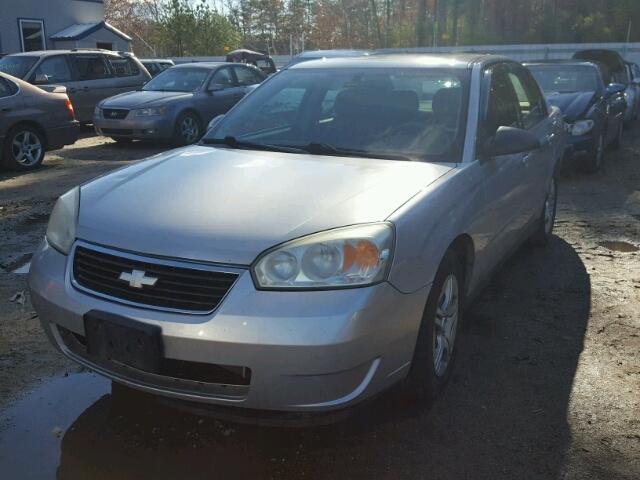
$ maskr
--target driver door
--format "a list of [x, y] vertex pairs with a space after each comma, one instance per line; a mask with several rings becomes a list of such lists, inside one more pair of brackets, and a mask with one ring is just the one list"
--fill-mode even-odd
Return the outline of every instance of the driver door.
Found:
[[203, 104], [203, 109], [205, 114], [207, 123], [212, 119], [217, 116], [225, 113], [237, 102], [236, 98], [240, 93], [238, 88], [234, 72], [230, 66], [225, 66], [217, 70], [212, 76], [207, 87], [208, 95]]

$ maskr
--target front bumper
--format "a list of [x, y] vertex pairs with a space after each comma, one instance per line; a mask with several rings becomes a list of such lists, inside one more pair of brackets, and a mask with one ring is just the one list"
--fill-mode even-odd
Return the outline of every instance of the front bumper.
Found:
[[595, 154], [596, 146], [596, 141], [593, 132], [588, 133], [580, 136], [576, 136], [569, 134], [566, 137], [566, 142], [564, 154], [564, 159], [567, 160], [575, 158], [584, 158]]
[[132, 115], [130, 112], [126, 119], [107, 119], [100, 116], [94, 116], [93, 122], [96, 133], [103, 136], [138, 139], [142, 140], [146, 139], [169, 140], [173, 137], [174, 121], [169, 115], [146, 117], [136, 117], [128, 118]]
[[[292, 292], [255, 290], [249, 270], [242, 273], [223, 301], [212, 314], [194, 315], [149, 310], [100, 299], [81, 292], [72, 286], [69, 259], [52, 248], [45, 241], [33, 258], [29, 283], [33, 302], [44, 328], [53, 344], [72, 359], [117, 381], [137, 389], [178, 399], [254, 409], [300, 412], [326, 411], [352, 405], [379, 392], [404, 377], [408, 372], [429, 287], [410, 294], [401, 294], [387, 282], [366, 288], [319, 291]], [[101, 310], [161, 327], [165, 357], [181, 361], [246, 367], [251, 370], [250, 384], [243, 386], [178, 381], [174, 378], [151, 374], [119, 365], [99, 364], [73, 350], [63, 339], [70, 334], [84, 335], [83, 315], [91, 310]]]

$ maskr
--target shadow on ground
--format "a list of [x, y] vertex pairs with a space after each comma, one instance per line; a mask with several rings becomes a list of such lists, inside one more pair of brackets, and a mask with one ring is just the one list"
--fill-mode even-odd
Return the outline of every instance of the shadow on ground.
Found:
[[[231, 424], [164, 406], [141, 394], [111, 395], [108, 383], [97, 376], [88, 382], [73, 376], [57, 380], [56, 393], [42, 393], [27, 410], [37, 410], [38, 401], [61, 406], [48, 408], [60, 416], [61, 430], [44, 433], [16, 432], [20, 445], [10, 441], [11, 426], [0, 443], [0, 461], [9, 477], [37, 478], [33, 473], [48, 472], [59, 479], [221, 478], [329, 478], [436, 479], [557, 478], [563, 474], [565, 454], [572, 440], [567, 422], [567, 406], [588, 320], [591, 296], [589, 275], [572, 247], [557, 236], [546, 249], [523, 249], [514, 256], [468, 312], [453, 380], [440, 398], [423, 410], [413, 406], [407, 396], [394, 389], [360, 410], [348, 420], [330, 426], [296, 429], [270, 428]], [[65, 424], [64, 411], [67, 403], [78, 411]], [[12, 423], [25, 425], [22, 414], [18, 404]]]

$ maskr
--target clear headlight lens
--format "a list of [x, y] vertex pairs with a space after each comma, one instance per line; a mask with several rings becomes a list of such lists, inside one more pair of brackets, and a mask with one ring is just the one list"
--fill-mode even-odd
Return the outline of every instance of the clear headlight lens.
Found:
[[575, 136], [580, 136], [585, 134], [591, 131], [594, 125], [594, 120], [582, 120], [578, 121], [571, 125], [571, 134]]
[[150, 108], [135, 109], [133, 112], [134, 116], [158, 116], [166, 114], [166, 107], [148, 107]]
[[302, 289], [335, 288], [370, 285], [385, 280], [390, 265], [394, 240], [394, 230], [389, 223], [378, 223], [346, 227], [310, 235], [284, 244], [262, 255], [253, 266], [252, 271], [257, 287], [267, 289]]
[[64, 194], [57, 200], [50, 217], [46, 233], [46, 237], [49, 244], [57, 250], [66, 255], [70, 252], [72, 246], [76, 236], [76, 228], [78, 219], [80, 195], [80, 187], [75, 188]]

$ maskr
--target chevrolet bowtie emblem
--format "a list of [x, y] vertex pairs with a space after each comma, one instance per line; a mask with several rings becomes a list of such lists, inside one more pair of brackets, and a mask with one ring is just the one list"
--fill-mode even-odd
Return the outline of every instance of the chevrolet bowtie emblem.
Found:
[[155, 277], [146, 276], [146, 271], [137, 270], [133, 270], [130, 272], [122, 272], [119, 277], [119, 280], [123, 281], [128, 283], [130, 287], [140, 289], [144, 286], [154, 286], [159, 279]]

